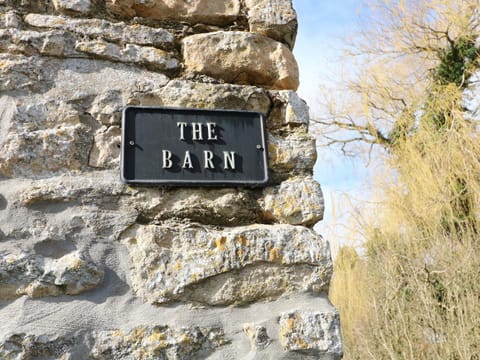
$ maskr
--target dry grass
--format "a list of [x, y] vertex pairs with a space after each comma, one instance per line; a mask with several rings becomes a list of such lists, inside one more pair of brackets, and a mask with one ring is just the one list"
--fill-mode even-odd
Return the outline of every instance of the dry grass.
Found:
[[[426, 122], [420, 126], [415, 135], [406, 139], [391, 152], [388, 161], [390, 174], [382, 174], [378, 187], [381, 201], [361, 231], [367, 234], [364, 257], [358, 257], [352, 248], [342, 248], [337, 258], [330, 296], [340, 311], [345, 344], [345, 359], [455, 359], [480, 360], [480, 151], [479, 131], [459, 113], [448, 112], [447, 125], [439, 131]], [[453, 102], [451, 93], [447, 100], [435, 105], [436, 110]]]

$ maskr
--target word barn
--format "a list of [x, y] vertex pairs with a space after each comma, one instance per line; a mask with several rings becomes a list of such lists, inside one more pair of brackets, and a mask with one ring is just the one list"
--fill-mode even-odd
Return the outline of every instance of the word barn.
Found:
[[[214, 161], [218, 156], [209, 150], [204, 150], [199, 158], [188, 150], [180, 157], [167, 149], [162, 149], [162, 169], [170, 169], [175, 166], [179, 166], [183, 169], [193, 169], [199, 165], [204, 169], [208, 169], [215, 170], [218, 166], [218, 161]], [[216, 131], [216, 123], [212, 122], [203, 123], [195, 122], [189, 124], [186, 122], [177, 122], [176, 124], [179, 129], [179, 141], [209, 142], [218, 141], [218, 135]], [[235, 155], [235, 151], [223, 151], [221, 156], [219, 157], [221, 161], [223, 170], [236, 170]]]

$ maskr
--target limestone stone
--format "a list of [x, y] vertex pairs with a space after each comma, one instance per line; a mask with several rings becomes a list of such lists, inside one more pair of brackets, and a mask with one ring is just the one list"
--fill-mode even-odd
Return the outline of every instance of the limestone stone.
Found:
[[[77, 112], [68, 105], [60, 104], [56, 117], [52, 118], [52, 114], [48, 115], [48, 106], [53, 106], [43, 99], [37, 99], [33, 96], [27, 96], [23, 102], [20, 96], [16, 100], [7, 96], [0, 100], [6, 108], [2, 113], [1, 132], [4, 136], [0, 140], [4, 150], [0, 156], [0, 174], [6, 177], [18, 176], [27, 177], [56, 173], [66, 169], [75, 170], [81, 169], [86, 163], [90, 146], [89, 130], [81, 121]], [[59, 119], [63, 120], [63, 124], [59, 127]], [[39, 100], [38, 104], [35, 100]]]
[[219, 31], [210, 33], [194, 35], [184, 38], [182, 42], [185, 67], [186, 72], [203, 74], [232, 83], [250, 84], [269, 87], [273, 89], [287, 89], [296, 90], [299, 84], [298, 66], [290, 50], [283, 44], [262, 35], [251, 33], [235, 31], [228, 32]]
[[291, 175], [296, 175], [300, 174], [311, 173], [316, 160], [316, 145], [315, 140], [312, 136], [300, 133], [292, 133], [285, 137], [269, 134], [268, 142], [269, 165], [273, 173], [274, 180], [279, 179], [286, 179]]
[[74, 50], [74, 39], [68, 34], [62, 31], [56, 30], [45, 32], [29, 31], [25, 31], [13, 28], [0, 30], [0, 51], [5, 52], [10, 52], [16, 54], [21, 54], [29, 56], [38, 54], [51, 56], [64, 57], [76, 57], [81, 56]]
[[106, 360], [146, 360], [163, 359], [167, 360], [184, 359], [198, 359], [206, 356], [217, 348], [227, 343], [223, 330], [219, 328], [207, 328], [195, 326], [190, 327], [174, 328], [167, 326], [153, 326], [151, 327], [137, 327], [127, 332], [119, 330], [99, 332], [94, 334], [95, 344], [91, 353], [91, 359]]
[[[247, 189], [227, 188], [214, 189], [194, 188], [180, 188], [167, 190], [159, 188], [131, 188], [121, 183], [119, 178], [118, 169], [110, 171], [90, 171], [86, 179], [72, 175], [63, 175], [34, 181], [26, 180], [22, 182], [22, 186], [18, 183], [18, 191], [12, 194], [12, 206], [22, 208], [35, 209], [48, 204], [57, 205], [60, 209], [64, 204], [114, 208], [113, 214], [118, 220], [134, 222], [135, 218], [139, 217], [144, 221], [155, 222], [171, 218], [188, 219], [195, 221], [221, 225], [246, 224], [257, 221], [259, 212], [258, 204], [253, 193]], [[10, 223], [2, 228], [6, 235], [16, 232], [11, 221], [5, 220]], [[36, 237], [41, 240], [41, 235], [37, 233]], [[126, 214], [134, 218], [129, 220]], [[133, 208], [134, 212], [130, 215]]]
[[175, 71], [179, 66], [178, 60], [169, 53], [153, 47], [141, 46], [133, 44], [128, 44], [122, 47], [113, 43], [100, 40], [77, 42], [75, 48], [77, 50], [102, 59], [127, 63], [132, 63], [146, 66], [156, 70], [165, 71]]
[[[0, 91], [16, 91], [23, 90], [31, 95], [31, 92], [38, 92], [43, 94], [45, 98], [62, 101], [70, 104], [82, 101], [88, 102], [93, 97], [104, 98], [106, 94], [115, 91], [128, 94], [135, 92], [144, 92], [153, 91], [159, 87], [164, 86], [168, 81], [168, 77], [162, 74], [126, 65], [98, 60], [78, 59], [69, 59], [61, 60], [50, 58], [19, 56], [0, 54], [0, 74], [3, 80], [0, 84]], [[23, 103], [30, 103], [27, 98], [22, 98]]]
[[263, 350], [269, 346], [272, 341], [270, 337], [268, 336], [266, 327], [262, 325], [252, 324], [244, 324], [243, 329], [244, 333], [248, 336], [253, 350]]
[[34, 207], [39, 204], [47, 202], [60, 204], [77, 200], [82, 204], [102, 204], [102, 198], [111, 203], [112, 198], [116, 198], [124, 194], [134, 194], [134, 191], [122, 184], [118, 179], [118, 174], [108, 171], [95, 171], [88, 173], [88, 178], [79, 178], [74, 175], [68, 174], [34, 181], [26, 180], [23, 186], [19, 188], [19, 193], [14, 195], [16, 200], [11, 203], [15, 206], [28, 207]]
[[89, 166], [97, 168], [107, 168], [118, 167], [120, 159], [121, 129], [115, 126], [108, 127], [104, 126], [99, 129], [95, 135], [93, 145], [89, 157]]
[[95, 3], [91, 0], [53, 0], [53, 4], [56, 10], [60, 12], [68, 12], [70, 11], [86, 15], [92, 11]]
[[279, 339], [285, 351], [298, 352], [311, 355], [327, 357], [334, 359], [342, 359], [342, 339], [340, 329], [339, 315], [337, 311], [333, 311], [325, 312], [309, 310], [295, 310], [280, 314], [280, 322]]
[[227, 84], [219, 84], [199, 83], [191, 81], [181, 80], [172, 80], [167, 85], [149, 93], [138, 93], [133, 95], [129, 103], [136, 105], [161, 106], [198, 108], [219, 109], [231, 109], [255, 111], [268, 114], [271, 102], [268, 96], [264, 90], [260, 88], [252, 86], [243, 86]]
[[121, 124], [121, 116], [123, 108], [128, 103], [127, 99], [130, 95], [128, 87], [127, 89], [123, 91], [119, 89], [108, 90], [102, 93], [99, 93], [92, 102], [87, 110], [88, 113], [104, 126], [108, 127]]
[[27, 57], [2, 54], [0, 54], [0, 76], [2, 80], [0, 83], [0, 90], [3, 92], [15, 90], [29, 90], [31, 91], [38, 90], [39, 86], [39, 81], [44, 79], [40, 69], [39, 70]]
[[273, 104], [273, 109], [269, 116], [269, 127], [275, 129], [287, 126], [293, 128], [301, 126], [308, 129], [309, 119], [309, 109], [305, 101], [300, 98], [296, 92], [287, 90], [281, 91], [269, 91], [269, 95], [271, 96]]
[[136, 207], [140, 209], [142, 217], [154, 222], [171, 218], [188, 219], [194, 221], [221, 225], [246, 224], [254, 222], [258, 219], [257, 215], [259, 211], [255, 198], [252, 192], [242, 189], [221, 188], [217, 189], [189, 188], [179, 188], [168, 191], [164, 191], [156, 189], [140, 189], [135, 198]]
[[190, 23], [225, 24], [232, 22], [238, 17], [240, 9], [240, 0], [195, 0], [187, 1], [165, 0], [106, 0], [106, 6], [108, 10], [114, 14], [124, 17], [132, 17], [137, 16], [157, 20], [175, 20], [186, 21]]
[[39, 359], [37, 358], [48, 359], [60, 359], [65, 360], [69, 359], [68, 354], [69, 350], [75, 342], [74, 337], [72, 336], [65, 337], [61, 336], [56, 337], [36, 336], [31, 334], [19, 333], [9, 334], [0, 339], [0, 358], [8, 360]]
[[76, 295], [95, 288], [102, 282], [104, 274], [103, 270], [100, 269], [86, 257], [78, 253], [71, 253], [46, 264], [45, 271], [45, 278], [53, 278], [53, 284], [60, 287], [65, 294], [70, 295]]
[[[48, 60], [32, 57], [16, 56], [5, 60], [5, 67], [0, 66], [0, 74], [6, 69], [5, 81], [0, 84], [7, 91], [12, 91], [12, 97], [5, 91], [1, 99], [0, 145], [5, 149], [0, 156], [0, 175], [7, 177], [21, 176], [30, 178], [47, 175], [52, 176], [69, 171], [84, 169], [88, 166], [89, 154], [94, 138], [94, 132], [102, 123], [119, 125], [121, 113], [129, 95], [135, 91], [142, 92], [151, 92], [167, 83], [168, 78], [161, 74], [129, 68], [123, 65], [83, 59], [70, 59], [62, 61], [53, 59]], [[97, 146], [102, 140], [108, 151], [116, 152], [115, 145], [118, 137], [113, 136], [114, 128], [105, 134], [97, 136]], [[42, 94], [30, 93], [34, 90]], [[94, 120], [99, 120], [97, 126]]]
[[332, 267], [328, 244], [317, 234], [306, 228], [287, 225], [254, 225], [242, 227], [226, 228], [222, 230], [204, 226], [173, 223], [161, 225], [135, 225], [123, 234], [122, 240], [128, 248], [132, 259], [132, 275], [131, 284], [136, 293], [147, 301], [157, 304], [175, 301], [186, 301], [219, 305], [234, 304], [243, 304], [262, 299], [275, 298], [285, 293], [301, 290], [325, 290], [328, 285]]
[[248, 9], [248, 16], [250, 31], [257, 32], [270, 37], [274, 39], [286, 43], [292, 50], [294, 45], [297, 31], [297, 16], [292, 4], [292, 0], [246, 0], [245, 3]]
[[323, 219], [324, 207], [324, 201], [320, 184], [310, 177], [295, 177], [282, 182], [279, 186], [266, 188], [263, 193], [260, 206], [263, 212], [263, 218], [271, 221], [296, 225], [312, 226], [317, 222]]
[[174, 44], [174, 37], [172, 33], [167, 30], [160, 28], [154, 28], [138, 24], [134, 25], [128, 25], [123, 22], [116, 22], [116, 23], [98, 19], [76, 19], [63, 16], [58, 16], [39, 14], [27, 14], [24, 20], [26, 24], [38, 28], [47, 28], [72, 32], [81, 35], [117, 43], [127, 43], [150, 46], [166, 49], [172, 48]]
[[40, 179], [18, 179], [0, 181], [0, 200], [4, 199], [6, 206], [5, 211], [0, 211], [0, 252], [12, 253], [13, 248], [28, 254], [34, 253], [49, 258], [57, 259], [78, 249], [87, 251], [97, 264], [102, 264], [98, 251], [88, 250], [105, 242], [110, 245], [116, 244], [115, 240], [124, 230], [135, 222], [141, 210], [136, 208], [135, 199], [135, 191], [120, 182], [118, 171], [89, 171], [80, 175], [72, 173]]
[[22, 20], [20, 16], [14, 11], [8, 11], [4, 13], [0, 13], [0, 28], [19, 28], [22, 22]]
[[84, 256], [77, 253], [70, 253], [58, 259], [51, 259], [36, 255], [28, 255], [24, 254], [16, 255], [8, 255], [0, 257], [0, 299], [11, 299], [23, 295], [31, 297], [57, 296], [63, 294], [72, 295], [76, 295], [92, 289], [98, 286], [103, 281], [103, 271]]
[[81, 124], [60, 127], [41, 129], [31, 131], [27, 128], [17, 128], [16, 132], [11, 130], [7, 139], [3, 143], [3, 150], [0, 156], [0, 175], [7, 177], [12, 177], [16, 176], [25, 177], [43, 176], [49, 174], [57, 174], [67, 170], [78, 170], [82, 168], [86, 165], [90, 146], [90, 142], [87, 129]]

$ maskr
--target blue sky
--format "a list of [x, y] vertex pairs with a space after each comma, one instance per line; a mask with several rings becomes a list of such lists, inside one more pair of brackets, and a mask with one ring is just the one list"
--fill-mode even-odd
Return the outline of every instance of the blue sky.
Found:
[[[292, 0], [298, 16], [299, 27], [294, 52], [300, 71], [300, 86], [298, 90], [299, 95], [308, 102], [313, 115], [318, 114], [319, 104], [318, 91], [320, 84], [327, 82], [339, 71], [339, 59], [343, 39], [347, 38], [353, 34], [359, 22], [360, 6], [360, 0], [339, 0], [335, 1], [309, 0]], [[348, 232], [344, 226], [349, 220], [349, 212], [356, 211], [349, 198], [360, 198], [368, 196], [365, 187], [365, 178], [369, 171], [361, 161], [345, 157], [327, 148], [319, 148], [317, 163], [314, 170], [314, 178], [321, 183], [324, 194], [326, 209], [324, 221], [317, 225], [316, 229], [332, 242], [334, 252], [339, 241], [344, 242]]]
[[[335, 78], [340, 70], [339, 58], [341, 54], [341, 48], [343, 40], [352, 35], [359, 20], [359, 0], [322, 1], [318, 0], [293, 0], [294, 6], [297, 12], [299, 23], [299, 28], [294, 51], [300, 70], [300, 85], [298, 92], [301, 97], [306, 100], [310, 107], [313, 115], [318, 115], [319, 103], [318, 91], [320, 84], [328, 82], [330, 78]], [[341, 182], [345, 186], [356, 181], [352, 175], [352, 171], [364, 174], [364, 170], [359, 163], [330, 152], [326, 149], [319, 149], [319, 161], [315, 170], [324, 186], [334, 186]]]

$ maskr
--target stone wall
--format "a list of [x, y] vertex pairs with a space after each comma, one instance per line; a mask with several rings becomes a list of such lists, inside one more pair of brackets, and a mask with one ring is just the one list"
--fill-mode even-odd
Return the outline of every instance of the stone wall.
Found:
[[[292, 53], [298, 23], [290, 0], [0, 0], [0, 275], [0, 359], [339, 359], [342, 351], [338, 314], [325, 295], [333, 272], [328, 243], [311, 229], [323, 217], [321, 186], [311, 178], [316, 155], [315, 141], [308, 133], [308, 106], [297, 96], [298, 68]], [[186, 188], [130, 187], [121, 183], [119, 173], [121, 111], [125, 105], [137, 105], [248, 110], [263, 112], [267, 118], [270, 183], [266, 188]]]

